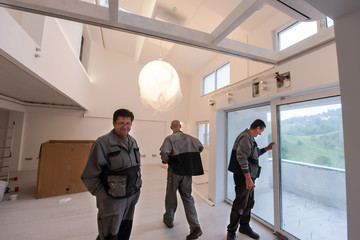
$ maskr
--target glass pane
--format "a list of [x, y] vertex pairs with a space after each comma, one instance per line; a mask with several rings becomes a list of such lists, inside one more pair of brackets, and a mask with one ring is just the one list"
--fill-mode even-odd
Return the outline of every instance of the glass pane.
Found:
[[230, 63], [227, 63], [227, 64], [218, 69], [217, 68], [216, 75], [216, 89], [218, 89], [230, 84]]
[[109, 7], [109, 3], [108, 0], [99, 0], [98, 4], [99, 2], [99, 5], [106, 7]]
[[205, 132], [205, 124], [198, 124], [198, 138], [200, 142], [204, 145], [204, 142], [205, 138], [204, 140]]
[[[244, 130], [250, 127], [251, 123], [256, 119], [262, 119], [266, 125], [265, 131], [255, 139], [260, 148], [266, 147], [271, 140], [271, 121], [270, 106], [262, 106], [254, 108], [234, 111], [227, 113], [227, 166], [228, 166], [232, 148], [236, 137]], [[255, 185], [255, 201], [256, 203], [252, 211], [252, 213], [273, 225], [274, 223], [273, 185], [273, 168], [271, 151], [270, 151], [260, 156], [259, 161], [262, 168], [260, 178], [257, 179]], [[233, 201], [235, 197], [235, 188], [233, 178], [233, 174], [227, 170], [227, 182], [226, 197], [229, 201]]]
[[298, 22], [294, 24], [282, 31], [278, 33], [279, 51], [283, 50], [288, 47], [305, 39], [316, 33], [317, 33], [317, 24], [316, 20], [311, 22]]
[[207, 123], [206, 126], [206, 145], [209, 145], [209, 123]]
[[340, 96], [278, 106], [280, 116], [279, 127], [279, 135], [280, 181], [281, 229], [300, 239], [346, 239], [347, 233], [345, 180], [342, 119]]
[[215, 89], [215, 74], [214, 72], [210, 74], [204, 78], [204, 91], [203, 93], [204, 95], [214, 91]]
[[334, 23], [332, 19], [328, 17], [326, 17], [326, 24], [327, 28], [328, 28], [334, 25]]

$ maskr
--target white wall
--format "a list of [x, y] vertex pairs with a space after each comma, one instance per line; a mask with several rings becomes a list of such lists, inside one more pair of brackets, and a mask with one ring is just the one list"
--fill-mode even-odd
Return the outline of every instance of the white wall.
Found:
[[57, 21], [63, 33], [66, 38], [69, 45], [72, 49], [75, 55], [75, 56], [79, 57], [80, 53], [82, 36], [83, 24], [65, 20], [61, 19], [57, 19]]
[[159, 154], [159, 150], [165, 137], [167, 136], [167, 125], [166, 121], [161, 121], [135, 120], [132, 129], [130, 133], [137, 141], [139, 148], [141, 156], [141, 165], [157, 164], [161, 164], [161, 158]]
[[20, 12], [22, 13], [21, 24], [22, 27], [28, 34], [36, 43], [39, 46], [41, 46], [45, 17], [40, 15], [28, 13], [26, 12]]
[[[113, 128], [112, 121], [112, 114], [107, 117], [83, 117], [83, 111], [46, 108], [42, 108], [28, 107], [25, 116], [25, 123], [23, 132], [23, 136], [18, 136], [17, 139], [22, 139], [23, 144], [20, 157], [19, 165], [20, 170], [36, 170], [38, 166], [38, 160], [41, 144], [50, 140], [95, 140], [99, 137], [107, 133]], [[168, 123], [162, 120], [139, 120], [135, 113], [135, 119], [130, 134], [137, 140], [142, 158], [142, 164], [160, 164], [159, 149], [165, 137], [169, 132], [167, 131]], [[31, 158], [31, 160], [25, 160], [25, 158]], [[17, 120], [17, 124], [21, 121]]]
[[[24, 129], [22, 154], [23, 156], [20, 160], [21, 170], [36, 170], [38, 165], [38, 158], [41, 144], [50, 140], [94, 140], [98, 137], [110, 131], [112, 127], [112, 122], [111, 115], [109, 119], [103, 118], [83, 118], [83, 111], [68, 110], [44, 108], [28, 108], [25, 114], [25, 124]], [[33, 160], [25, 160], [25, 158], [30, 158]]]
[[[41, 57], [36, 62], [34, 69], [30, 68], [32, 70], [45, 80], [53, 87], [64, 93], [85, 108], [88, 108], [87, 100], [89, 96], [90, 80], [77, 55], [74, 51], [74, 42], [69, 42], [67, 37], [64, 33], [56, 19], [48, 17], [46, 17], [44, 27], [41, 49]], [[77, 31], [77, 35], [80, 39], [78, 43], [79, 44], [81, 40], [81, 35], [82, 29], [77, 23], [73, 23]]]

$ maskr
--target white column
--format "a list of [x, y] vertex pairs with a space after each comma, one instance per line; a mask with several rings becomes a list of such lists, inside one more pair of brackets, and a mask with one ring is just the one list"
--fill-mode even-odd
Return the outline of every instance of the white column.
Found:
[[335, 31], [338, 59], [340, 86], [341, 96], [342, 102], [345, 158], [346, 180], [347, 209], [348, 239], [353, 240], [358, 239], [360, 235], [359, 221], [360, 217], [360, 210], [359, 206], [360, 198], [359, 184], [360, 174], [360, 152], [358, 151], [360, 134], [360, 108], [359, 104], [360, 100], [360, 46], [359, 42], [360, 36], [360, 29], [358, 25], [360, 21], [360, 9], [358, 8], [334, 20], [335, 24]]

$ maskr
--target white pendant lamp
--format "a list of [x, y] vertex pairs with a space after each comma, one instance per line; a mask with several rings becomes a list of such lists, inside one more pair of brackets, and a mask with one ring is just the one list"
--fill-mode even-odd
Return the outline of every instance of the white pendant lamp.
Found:
[[142, 102], [146, 105], [151, 107], [156, 110], [161, 112], [168, 111], [178, 104], [182, 97], [179, 79], [178, 75], [175, 69], [168, 63], [161, 60], [156, 60], [151, 62], [150, 62], [144, 66], [139, 75], [139, 79], [140, 95]]

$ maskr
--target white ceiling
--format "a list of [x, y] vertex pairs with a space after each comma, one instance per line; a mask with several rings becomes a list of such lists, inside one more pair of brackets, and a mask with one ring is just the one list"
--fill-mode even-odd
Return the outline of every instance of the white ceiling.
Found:
[[[240, 43], [244, 39], [243, 31], [251, 32], [271, 17], [277, 14], [285, 15], [277, 5], [277, 0], [153, 0], [122, 0], [110, 2], [110, 9], [93, 5], [95, 0], [83, 0], [80, 10], [75, 0], [23, 0], [14, 1], [6, 0], [0, 0], [1, 6], [57, 17], [97, 25], [93, 26], [87, 25], [86, 30], [90, 33], [91, 41], [108, 49], [130, 57], [142, 64], [160, 58], [172, 64], [181, 74], [189, 75], [212, 59], [218, 51], [236, 56], [240, 56], [258, 61], [271, 62], [276, 63], [277, 60], [271, 49], [264, 49]], [[9, 97], [28, 104], [33, 103], [81, 107], [72, 100], [52, 87], [47, 85], [45, 80], [26, 70], [26, 67], [7, 56], [0, 50], [0, 96]], [[289, 3], [294, 2], [297, 8], [303, 8], [310, 9], [307, 1], [322, 9], [327, 16], [334, 17], [348, 10], [348, 6], [359, 5], [359, 1], [353, 0], [334, 1], [320, 0], [285, 0]], [[115, 24], [111, 17], [117, 17], [118, 11], [112, 11], [114, 4], [130, 13], [120, 13], [119, 22]], [[111, 21], [101, 18], [103, 13], [109, 14]], [[242, 6], [248, 6], [243, 13]], [[137, 15], [151, 18], [152, 19], [137, 17]], [[94, 4], [99, 4], [100, 0], [96, 0]], [[166, 21], [166, 25], [158, 21]], [[82, 14], [88, 10], [87, 15]], [[134, 34], [139, 32], [142, 36]], [[166, 39], [172, 41], [161, 40]]]

